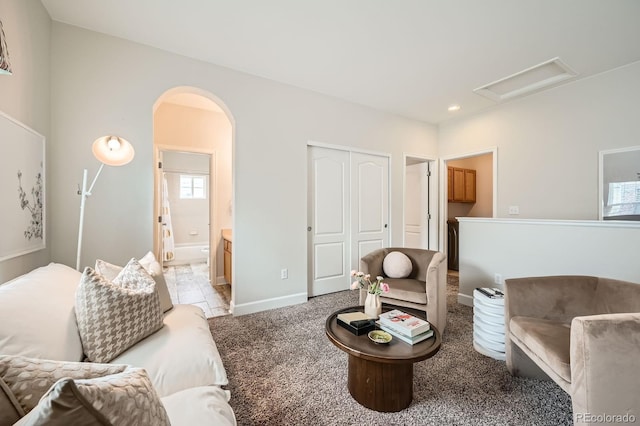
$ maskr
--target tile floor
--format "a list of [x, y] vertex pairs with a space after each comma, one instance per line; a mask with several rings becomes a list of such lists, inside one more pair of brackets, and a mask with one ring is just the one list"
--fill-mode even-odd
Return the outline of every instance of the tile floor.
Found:
[[231, 294], [231, 289], [229, 284], [211, 285], [208, 275], [208, 268], [205, 262], [196, 264], [180, 265], [165, 267], [164, 273], [167, 284], [173, 303], [178, 304], [192, 304], [202, 308], [207, 318], [218, 316], [228, 315], [230, 306]]

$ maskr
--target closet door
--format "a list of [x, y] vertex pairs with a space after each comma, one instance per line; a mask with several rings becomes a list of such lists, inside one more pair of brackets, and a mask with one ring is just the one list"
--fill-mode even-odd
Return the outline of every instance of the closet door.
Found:
[[388, 226], [389, 210], [389, 158], [370, 154], [351, 152], [351, 264], [352, 269], [359, 270], [359, 262], [361, 258], [372, 251], [389, 245], [389, 230]]
[[349, 215], [349, 192], [350, 170], [349, 152], [312, 146], [308, 150], [308, 215], [308, 233], [309, 297], [348, 289], [350, 284], [349, 253], [350, 230]]

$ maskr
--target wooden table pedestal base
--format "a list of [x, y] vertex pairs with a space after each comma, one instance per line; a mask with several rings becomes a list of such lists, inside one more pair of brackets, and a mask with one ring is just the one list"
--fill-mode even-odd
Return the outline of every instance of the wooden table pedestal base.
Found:
[[350, 393], [357, 402], [366, 407], [376, 411], [385, 412], [398, 412], [408, 407], [412, 401], [413, 393], [413, 362], [391, 364], [371, 361], [351, 355], [349, 355], [348, 370], [348, 388]]

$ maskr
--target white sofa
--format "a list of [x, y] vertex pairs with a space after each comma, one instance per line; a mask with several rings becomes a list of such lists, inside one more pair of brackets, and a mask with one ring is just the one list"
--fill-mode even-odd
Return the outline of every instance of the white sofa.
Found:
[[[173, 426], [222, 425], [236, 425], [234, 412], [228, 403], [230, 393], [221, 387], [228, 384], [227, 376], [204, 314], [200, 308], [190, 305], [176, 305], [164, 314], [164, 327], [142, 340], [112, 360], [110, 364], [123, 364], [145, 368]], [[61, 264], [52, 263], [47, 266], [36, 269], [0, 286], [0, 355], [14, 355], [40, 359], [78, 362], [84, 358], [74, 310], [76, 289], [80, 281], [81, 273]]]

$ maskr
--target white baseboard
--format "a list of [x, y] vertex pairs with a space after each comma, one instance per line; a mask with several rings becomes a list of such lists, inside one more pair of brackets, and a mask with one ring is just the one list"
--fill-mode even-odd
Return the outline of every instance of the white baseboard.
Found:
[[218, 276], [216, 279], [216, 285], [225, 284], [227, 284], [227, 282], [224, 276]]
[[244, 315], [268, 310], [283, 307], [299, 304], [307, 302], [308, 296], [306, 292], [263, 300], [241, 304], [235, 304], [232, 308], [233, 315]]
[[458, 293], [458, 303], [468, 306], [473, 307], [473, 296], [471, 296], [464, 294]]

